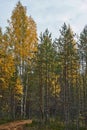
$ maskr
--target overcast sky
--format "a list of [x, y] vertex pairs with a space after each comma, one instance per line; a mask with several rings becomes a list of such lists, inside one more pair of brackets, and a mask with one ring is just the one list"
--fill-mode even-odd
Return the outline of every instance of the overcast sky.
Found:
[[[75, 32], [79, 34], [87, 23], [87, 0], [20, 0], [23, 5], [27, 7], [27, 15], [32, 16], [35, 21], [37, 25], [38, 36], [40, 32], [44, 32], [44, 31], [47, 27], [51, 33], [52, 31], [53, 38], [57, 37], [59, 34], [59, 30], [63, 24], [64, 22], [71, 25], [71, 26], [74, 31]], [[11, 13], [12, 15], [12, 10], [13, 10], [18, 1], [19, 0], [0, 0], [0, 25], [3, 29], [4, 32], [5, 28], [6, 24], [7, 26], [7, 19], [10, 19]]]

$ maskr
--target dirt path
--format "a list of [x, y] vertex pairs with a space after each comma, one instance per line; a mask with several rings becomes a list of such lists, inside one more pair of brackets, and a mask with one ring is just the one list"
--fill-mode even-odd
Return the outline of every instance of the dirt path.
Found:
[[0, 130], [23, 130], [23, 125], [27, 124], [31, 124], [32, 122], [32, 120], [24, 120], [20, 121], [16, 121], [9, 123], [1, 125], [0, 126]]

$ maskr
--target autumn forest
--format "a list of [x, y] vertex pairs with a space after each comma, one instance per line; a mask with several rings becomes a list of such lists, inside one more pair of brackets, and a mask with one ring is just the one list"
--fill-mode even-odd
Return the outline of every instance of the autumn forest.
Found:
[[53, 39], [51, 34], [47, 28], [42, 34], [42, 31], [39, 37], [37, 34], [37, 25], [31, 16], [27, 16], [26, 9], [19, 1], [16, 6], [13, 10], [10, 20], [8, 20], [8, 25], [4, 33], [0, 27], [0, 121], [18, 120], [25, 119], [33, 119], [34, 123], [33, 127], [27, 130], [37, 130], [33, 129], [34, 125], [42, 127], [45, 125], [46, 128], [38, 129], [39, 130], [87, 130], [87, 26], [84, 25], [84, 27], [80, 33], [80, 35], [74, 33], [71, 26], [65, 23], [61, 26], [59, 30], [60, 34], [57, 38]]

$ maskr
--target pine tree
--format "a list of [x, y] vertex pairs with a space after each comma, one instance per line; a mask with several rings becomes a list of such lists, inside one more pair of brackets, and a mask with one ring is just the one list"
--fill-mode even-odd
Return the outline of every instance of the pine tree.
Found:
[[38, 71], [38, 75], [39, 83], [39, 93], [40, 91], [39, 98], [40, 99], [39, 102], [40, 109], [42, 120], [43, 122], [45, 119], [45, 123], [48, 119], [49, 121], [50, 111], [50, 101], [51, 103], [50, 96], [51, 96], [55, 95], [59, 93], [59, 86], [56, 85], [57, 79], [57, 75], [55, 73], [55, 53], [56, 53], [54, 48], [53, 45], [51, 35], [48, 30], [48, 29], [43, 33], [41, 33], [40, 38], [40, 44], [38, 46], [37, 58], [36, 63], [36, 67]]
[[81, 109], [82, 107], [81, 112], [82, 117], [83, 115], [85, 125], [87, 128], [87, 122], [86, 124], [87, 120], [87, 99], [86, 101], [87, 97], [87, 86], [86, 88], [87, 84], [87, 27], [86, 25], [80, 35], [79, 44], [79, 50], [81, 62], [81, 72], [82, 84], [81, 82], [82, 87], [82, 91], [81, 92], [83, 96], [81, 96], [82, 104]]
[[63, 25], [61, 30], [60, 31], [61, 35], [60, 35], [59, 39], [56, 39], [55, 43], [57, 47], [59, 61], [58, 64], [58, 70], [60, 67], [60, 78], [61, 94], [62, 102], [64, 106], [63, 105], [64, 111], [64, 119], [66, 127], [66, 130], [70, 129], [68, 127], [73, 117], [72, 118], [74, 110], [77, 111], [78, 108], [74, 108], [76, 104], [75, 102], [76, 98], [75, 93], [76, 95], [76, 91], [80, 91], [78, 90], [78, 86], [76, 86], [78, 77], [79, 63], [77, 51], [76, 42], [74, 38], [74, 35], [72, 30], [70, 26], [67, 26], [64, 22], [64, 25]]

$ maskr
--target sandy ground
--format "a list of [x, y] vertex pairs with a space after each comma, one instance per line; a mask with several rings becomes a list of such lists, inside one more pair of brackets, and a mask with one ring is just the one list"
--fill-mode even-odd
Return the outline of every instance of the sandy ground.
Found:
[[0, 130], [17, 130], [18, 127], [19, 129], [21, 130], [19, 127], [21, 127], [26, 124], [31, 124], [32, 122], [32, 120], [23, 120], [21, 121], [16, 121], [9, 123], [5, 123], [7, 124], [0, 125]]

